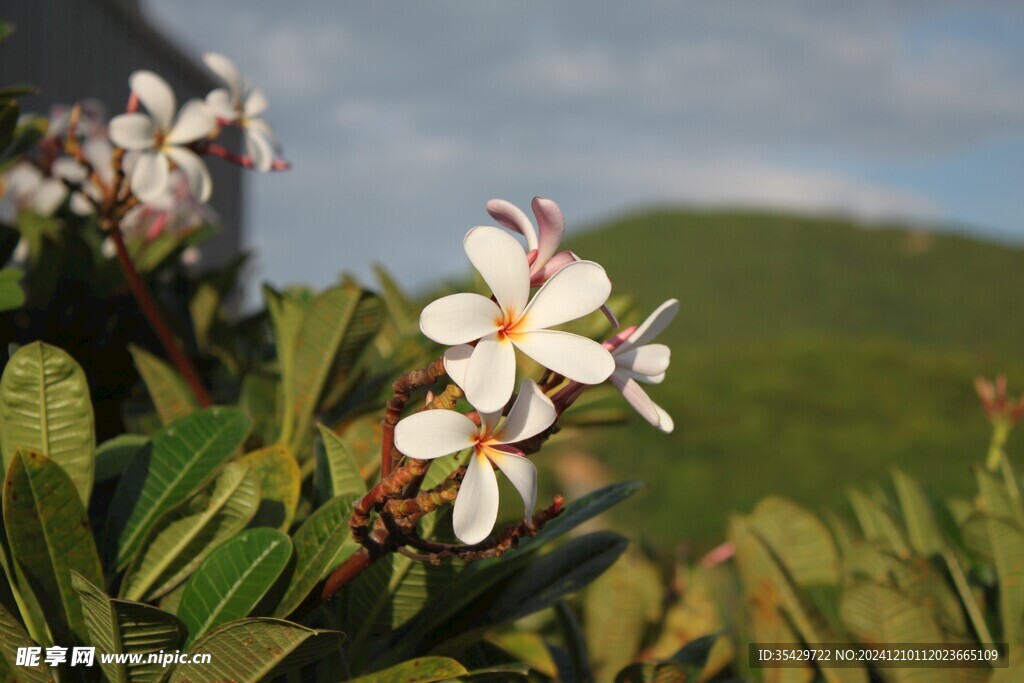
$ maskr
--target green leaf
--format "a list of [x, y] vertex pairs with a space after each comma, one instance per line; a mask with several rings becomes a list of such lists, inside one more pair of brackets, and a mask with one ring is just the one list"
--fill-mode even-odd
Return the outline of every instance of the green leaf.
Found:
[[520, 571], [532, 558], [532, 553], [546, 544], [631, 496], [644, 486], [636, 481], [613, 484], [591, 493], [569, 504], [561, 515], [547, 523], [536, 536], [522, 539], [516, 549], [502, 557], [474, 562], [466, 566], [444, 594], [433, 599], [402, 629], [399, 645], [387, 656], [399, 658], [406, 653], [409, 644], [425, 639], [453, 619], [477, 599], [490, 592], [506, 578]]
[[506, 630], [489, 632], [484, 638], [488, 643], [499, 648], [513, 657], [526, 663], [532, 669], [550, 678], [554, 679], [558, 677], [558, 669], [550, 649], [542, 636], [536, 633], [511, 627]]
[[910, 553], [910, 548], [902, 531], [888, 510], [875, 500], [861, 492], [853, 489], [849, 494], [850, 501], [859, 524], [865, 537], [869, 540], [883, 544], [894, 553], [902, 557], [908, 557]]
[[71, 571], [77, 571], [97, 584], [103, 581], [103, 573], [87, 516], [71, 480], [59, 465], [43, 455], [31, 452], [17, 451], [8, 471], [3, 493], [3, 518], [12, 554], [43, 610], [55, 642], [65, 644], [75, 642], [84, 644], [87, 635], [80, 604], [71, 584]]
[[[840, 605], [840, 612], [843, 622], [860, 643], [944, 643], [944, 636], [935, 621], [931, 610], [926, 606], [913, 602], [902, 592], [894, 588], [870, 583], [862, 583], [851, 586], [844, 591]], [[906, 669], [908, 673], [914, 670]]]
[[0, 380], [0, 427], [2, 431], [3, 466], [5, 471], [19, 448], [43, 454], [62, 467], [74, 484], [81, 501], [87, 506], [93, 483], [95, 443], [94, 420], [87, 380], [81, 368], [68, 354], [58, 348], [39, 342], [23, 346], [11, 357]]
[[160, 518], [151, 529], [121, 585], [121, 596], [129, 600], [153, 600], [168, 592], [184, 580], [213, 549], [243, 529], [255, 513], [259, 503], [259, 478], [247, 463], [228, 464], [207, 490], [201, 491]]
[[199, 407], [198, 401], [187, 384], [172, 366], [137, 345], [129, 345], [129, 349], [136, 367], [154, 404], [163, 425], [168, 425], [196, 411]]
[[385, 317], [385, 305], [379, 297], [369, 292], [363, 291], [349, 325], [335, 355], [318, 410], [322, 412], [334, 409], [343, 399], [349, 395], [361, 377], [364, 366], [363, 361], [372, 341], [379, 332]]
[[293, 539], [296, 555], [296, 567], [287, 590], [275, 612], [275, 616], [284, 617], [292, 613], [305, 599], [317, 584], [348, 556], [360, 547], [350, 539], [348, 519], [355, 496], [342, 496], [333, 499], [314, 512], [297, 531]]
[[52, 681], [48, 667], [41, 663], [34, 667], [17, 665], [17, 650], [22, 647], [31, 647], [36, 645], [25, 632], [14, 616], [0, 604], [0, 680], [19, 681], [25, 681], [31, 683]]
[[248, 616], [274, 584], [288, 565], [292, 555], [292, 541], [287, 535], [273, 529], [258, 528], [245, 531], [224, 543], [210, 554], [196, 570], [187, 583], [178, 611], [190, 634], [188, 644], [221, 624]]
[[494, 596], [494, 600], [483, 613], [478, 614], [474, 620], [474, 626], [486, 626], [514, 621], [552, 605], [566, 595], [577, 592], [599, 576], [615, 562], [628, 546], [629, 541], [615, 532], [601, 531], [573, 539], [536, 559], [506, 582]]
[[259, 508], [251, 522], [251, 526], [263, 526], [288, 531], [293, 521], [300, 498], [301, 478], [299, 467], [297, 462], [286, 446], [278, 444], [247, 454], [237, 461], [249, 464], [260, 479], [261, 498]]
[[312, 304], [312, 294], [308, 289], [294, 288], [280, 293], [268, 285], [264, 285], [263, 291], [266, 304], [273, 326], [283, 397], [281, 408], [282, 431], [278, 438], [280, 442], [287, 443], [291, 438], [291, 433], [285, 431], [285, 422], [292, 419], [291, 412], [294, 401], [293, 393], [294, 385], [291, 379], [294, 375], [296, 343], [305, 316]]
[[159, 518], [202, 486], [245, 440], [250, 424], [248, 417], [239, 410], [218, 407], [201, 410], [162, 429], [153, 436], [149, 446], [140, 453], [122, 477], [112, 500], [105, 536], [107, 555], [120, 569], [129, 563], [144, 537]]
[[335, 286], [317, 295], [302, 321], [299, 333], [293, 338], [294, 359], [290, 374], [283, 377], [291, 403], [285, 405], [282, 440], [289, 445], [292, 452], [301, 462], [309, 458], [303, 457], [311, 437], [310, 430], [313, 416], [335, 357], [352, 321], [362, 294], [357, 286]]
[[209, 664], [177, 664], [166, 679], [170, 683], [221, 683], [226, 680], [235, 683], [255, 683], [265, 680], [271, 680], [336, 652], [341, 646], [343, 635], [336, 631], [316, 630], [281, 620], [261, 618], [239, 620], [225, 625], [199, 639], [190, 650], [192, 660], [207, 654], [211, 659]]
[[368, 489], [361, 475], [359, 465], [344, 439], [325, 426], [319, 425], [329, 477], [330, 490], [333, 496], [349, 494], [358, 495], [364, 495]]
[[[81, 575], [74, 572], [72, 579], [73, 586], [80, 599], [91, 644], [97, 649], [96, 660], [111, 683], [158, 682], [166, 674], [166, 668], [158, 663], [146, 663], [146, 655], [163, 651], [173, 651], [181, 647], [186, 631], [183, 623], [173, 615], [149, 605], [111, 598]], [[128, 663], [102, 662], [102, 654], [143, 654], [142, 662], [134, 664]]]
[[419, 312], [416, 305], [401, 289], [397, 283], [386, 269], [379, 265], [374, 265], [374, 270], [381, 287], [381, 296], [387, 305], [388, 311], [400, 334], [412, 333], [418, 329]]
[[915, 552], [922, 557], [928, 557], [940, 554], [946, 549], [942, 533], [927, 495], [921, 484], [900, 470], [894, 468], [892, 476], [907, 532], [909, 542]]
[[998, 596], [1000, 619], [1003, 629], [1003, 641], [1013, 643], [1024, 642], [1024, 533], [1013, 520], [989, 515], [980, 514], [969, 521], [965, 529], [970, 536], [972, 531], [983, 533], [987, 544], [986, 549], [994, 564], [999, 587]]
[[148, 437], [135, 434], [122, 434], [105, 442], [98, 447], [96, 452], [95, 481], [100, 483], [120, 476], [139, 453], [145, 448], [149, 441]]
[[470, 675], [468, 671], [455, 660], [442, 657], [426, 657], [414, 659], [384, 670], [354, 679], [349, 683], [433, 683], [447, 681], [455, 677]]
[[20, 157], [35, 146], [45, 135], [49, 126], [47, 117], [32, 115], [18, 123], [15, 129], [13, 139], [6, 149], [0, 151], [3, 155], [0, 164], [0, 171], [4, 170], [15, 162]]
[[0, 312], [17, 309], [24, 305], [25, 301], [25, 294], [20, 284], [20, 282], [24, 274], [22, 270], [12, 267], [0, 269]]
[[827, 527], [817, 516], [793, 502], [777, 497], [767, 497], [758, 504], [749, 519], [756, 531], [783, 563], [792, 580], [800, 587], [818, 584], [837, 586], [841, 579], [840, 561], [831, 535]]

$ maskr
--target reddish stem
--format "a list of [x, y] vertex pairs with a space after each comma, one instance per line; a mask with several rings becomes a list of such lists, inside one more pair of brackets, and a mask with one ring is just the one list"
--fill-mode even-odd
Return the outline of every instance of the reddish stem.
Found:
[[202, 407], [213, 405], [213, 400], [202, 383], [197, 372], [179, 347], [172, 331], [162, 315], [156, 302], [152, 297], [132, 261], [118, 225], [114, 222], [109, 231], [115, 245], [118, 258], [130, 288], [151, 327], [159, 339], [165, 351], [190, 387]]
[[[218, 144], [208, 143], [200, 147], [199, 150], [222, 158], [231, 163], [250, 169], [255, 168], [255, 163], [250, 156], [237, 154]], [[289, 170], [291, 166], [290, 162], [283, 160], [273, 160], [270, 171], [284, 171]]]
[[366, 547], [361, 547], [343, 563], [333, 571], [325, 584], [321, 594], [324, 601], [331, 599], [337, 592], [355, 578], [374, 561]]

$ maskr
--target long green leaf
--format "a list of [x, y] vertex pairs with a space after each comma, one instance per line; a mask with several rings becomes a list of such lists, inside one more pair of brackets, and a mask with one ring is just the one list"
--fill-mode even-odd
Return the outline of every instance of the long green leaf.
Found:
[[244, 441], [250, 425], [248, 417], [239, 410], [225, 408], [209, 408], [195, 413], [162, 429], [153, 436], [150, 446], [136, 457], [121, 479], [112, 501], [105, 536], [106, 555], [120, 569], [128, 564], [148, 531], [163, 514], [183, 501], [205, 483]]
[[270, 680], [337, 652], [344, 638], [340, 632], [309, 629], [300, 625], [275, 619], [260, 618], [240, 620], [226, 624], [198, 640], [189, 652], [192, 662], [210, 657], [210, 664], [193, 663], [176, 665], [167, 678], [170, 683], [222, 683], [227, 680], [236, 683], [255, 683], [265, 680]]
[[348, 519], [355, 496], [342, 496], [333, 499], [314, 512], [297, 531], [293, 539], [296, 556], [296, 566], [287, 590], [275, 612], [275, 616], [286, 617], [298, 607], [320, 581], [359, 546], [350, 539]]
[[71, 572], [75, 570], [98, 584], [103, 580], [102, 570], [87, 516], [71, 480], [62, 468], [44, 455], [19, 451], [15, 456], [8, 472], [3, 491], [3, 518], [13, 556], [47, 617], [55, 642], [62, 644], [75, 642], [84, 643], [87, 635], [79, 601], [71, 585]]
[[318, 295], [303, 319], [299, 333], [294, 338], [294, 358], [290, 376], [284, 376], [283, 380], [289, 388], [285, 393], [292, 401], [285, 406], [282, 441], [288, 444], [292, 452], [301, 461], [305, 461], [306, 446], [311, 440], [310, 428], [313, 416], [332, 364], [356, 310], [361, 296], [359, 287], [341, 285], [326, 290]]
[[122, 582], [121, 596], [129, 600], [152, 600], [165, 594], [184, 580], [213, 549], [243, 529], [255, 513], [259, 503], [259, 476], [245, 463], [232, 463], [227, 466], [207, 490], [201, 491], [160, 518], [151, 529], [138, 554]]
[[435, 683], [453, 680], [461, 676], [469, 675], [468, 671], [455, 660], [442, 657], [426, 657], [418, 659], [414, 659], [384, 670], [351, 680], [351, 683]]
[[826, 525], [810, 511], [788, 500], [776, 497], [767, 497], [758, 503], [749, 520], [757, 532], [782, 562], [795, 583], [800, 586], [819, 584], [834, 586], [839, 584], [841, 576], [840, 560], [831, 535]]
[[[281, 432], [278, 439], [282, 443], [288, 443], [291, 437], [290, 432], [285, 431], [285, 422], [289, 421], [294, 400], [292, 393], [294, 388], [291, 379], [294, 375], [294, 366], [296, 347], [295, 341], [301, 330], [302, 322], [312, 303], [312, 293], [305, 289], [293, 289], [280, 292], [265, 284], [262, 291], [273, 326], [275, 344], [281, 381], [283, 405], [281, 405]], [[286, 428], [291, 429], [290, 423]]]
[[288, 531], [294, 518], [300, 500], [301, 477], [298, 463], [285, 445], [278, 444], [248, 454], [239, 459], [240, 462], [249, 464], [260, 479], [261, 499], [259, 508], [251, 523], [252, 526], [265, 526]]
[[17, 664], [17, 649], [24, 647], [31, 647], [36, 645], [25, 632], [12, 614], [0, 604], [0, 680], [23, 681], [30, 683], [39, 683], [53, 681], [48, 669], [42, 662], [34, 668]]
[[921, 484], [902, 471], [895, 468], [892, 473], [895, 488], [902, 512], [910, 544], [918, 555], [925, 557], [942, 554], [946, 548], [940, 528], [927, 495]]
[[258, 528], [245, 531], [221, 545], [206, 558], [188, 581], [177, 612], [189, 629], [189, 643], [221, 624], [248, 616], [285, 570], [292, 556], [292, 541], [287, 535], [273, 529]]
[[21, 269], [12, 267], [0, 269], [0, 311], [7, 311], [17, 309], [24, 305], [25, 301], [25, 293], [20, 283], [21, 279], [24, 277], [24, 273]]
[[[72, 583], [81, 601], [91, 645], [97, 649], [96, 659], [110, 683], [147, 683], [162, 680], [167, 668], [158, 663], [148, 663], [146, 655], [163, 651], [173, 651], [181, 647], [186, 631], [183, 623], [173, 615], [149, 605], [110, 598], [105, 593], [79, 574], [74, 573]], [[118, 662], [104, 662], [100, 654], [138, 654], [143, 656], [140, 663]]]
[[192, 413], [199, 408], [197, 399], [186, 383], [172, 366], [140, 347], [131, 344], [129, 348], [135, 365], [144, 383], [163, 425], [168, 425]]
[[9, 466], [17, 449], [21, 448], [45, 455], [62, 467], [74, 483], [83, 504], [87, 506], [93, 483], [95, 443], [94, 419], [87, 380], [79, 365], [64, 351], [40, 342], [23, 346], [11, 357], [0, 380], [0, 423], [4, 472]]
[[[857, 584], [845, 589], [840, 604], [840, 613], [844, 624], [859, 642], [867, 644], [884, 643], [939, 643], [944, 641], [944, 635], [935, 622], [931, 610], [912, 601], [899, 590], [875, 584]], [[911, 669], [887, 668], [885, 680], [899, 683], [906, 681], [922, 682], [933, 681], [937, 683], [950, 680], [948, 671], [940, 669]]]
[[362, 495], [366, 493], [367, 487], [360, 473], [359, 465], [344, 438], [340, 436], [324, 425], [319, 425], [326, 461], [330, 487], [332, 497], [347, 494]]

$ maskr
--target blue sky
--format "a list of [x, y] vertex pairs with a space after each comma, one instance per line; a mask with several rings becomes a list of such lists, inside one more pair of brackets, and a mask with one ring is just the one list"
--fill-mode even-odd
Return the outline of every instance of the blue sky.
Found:
[[888, 218], [953, 226], [1009, 241], [1024, 242], [1024, 4], [1018, 2], [882, 0], [791, 2], [609, 2], [585, 0], [506, 2], [361, 3], [320, 0], [284, 3], [273, 0], [143, 0], [152, 20], [193, 53], [213, 50], [228, 55], [271, 97], [269, 115], [295, 168], [286, 174], [253, 177], [249, 185], [248, 242], [257, 249], [256, 276], [280, 284], [303, 281], [323, 287], [345, 270], [367, 277], [370, 262], [382, 262], [410, 287], [468, 272], [460, 241], [468, 227], [491, 222], [483, 208], [487, 198], [502, 197], [526, 208], [532, 195], [550, 196], [561, 204], [571, 231], [646, 204], [758, 205], [813, 213], [838, 212], [873, 222]]

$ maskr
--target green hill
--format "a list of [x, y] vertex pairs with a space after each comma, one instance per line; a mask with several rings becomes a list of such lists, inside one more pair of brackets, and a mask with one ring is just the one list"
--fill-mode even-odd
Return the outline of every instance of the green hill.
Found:
[[[663, 339], [674, 351], [667, 382], [649, 391], [676, 419], [677, 431], [667, 438], [637, 419], [629, 427], [611, 428], [587, 444], [618, 476], [650, 481], [650, 488], [627, 511], [627, 517], [659, 544], [689, 541], [703, 547], [721, 539], [730, 510], [748, 510], [763, 494], [780, 493], [814, 507], [845, 507], [845, 489], [883, 481], [892, 465], [921, 476], [940, 494], [966, 494], [971, 490], [969, 464], [981, 458], [987, 446], [988, 428], [972, 389], [974, 375], [1006, 372], [1012, 388], [1024, 392], [1024, 326], [1019, 289], [1024, 250], [947, 234], [932, 234], [895, 227], [861, 227], [845, 221], [743, 212], [656, 211], [628, 217], [574, 237], [571, 249], [605, 265], [618, 291], [636, 294], [639, 317], [672, 295], [681, 301], [681, 311]], [[1009, 446], [1020, 453], [1020, 437]]]

